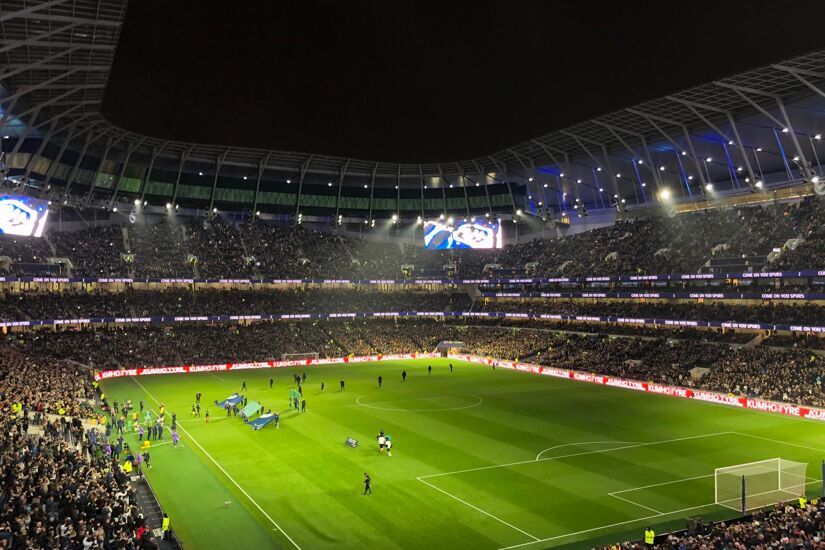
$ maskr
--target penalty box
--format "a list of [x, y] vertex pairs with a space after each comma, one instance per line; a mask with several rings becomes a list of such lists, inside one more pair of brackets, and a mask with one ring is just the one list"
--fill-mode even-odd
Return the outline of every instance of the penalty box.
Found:
[[649, 442], [595, 441], [560, 445], [541, 451], [535, 459], [422, 476], [417, 479], [464, 507], [462, 512], [490, 524], [490, 536], [516, 546], [551, 542], [619, 527], [632, 528], [636, 522], [658, 523], [689, 515], [720, 509], [714, 502], [714, 469], [776, 456], [778, 446], [784, 447], [780, 453], [812, 461], [823, 454], [817, 450], [734, 432], [720, 432]]

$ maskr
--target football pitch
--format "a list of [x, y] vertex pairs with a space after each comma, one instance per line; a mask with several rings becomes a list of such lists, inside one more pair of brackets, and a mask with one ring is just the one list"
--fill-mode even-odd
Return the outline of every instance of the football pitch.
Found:
[[[714, 505], [714, 469], [773, 457], [808, 463], [809, 495], [821, 494], [821, 464], [825, 456], [825, 425], [781, 416], [579, 382], [445, 359], [413, 360], [113, 379], [101, 383], [109, 399], [141, 401], [155, 414], [161, 403], [177, 414], [181, 444], [175, 448], [166, 429], [163, 442], [152, 441], [149, 481], [186, 549], [257, 548], [436, 548], [475, 549], [583, 547], [640, 537], [646, 525], [660, 532], [683, 528], [687, 517], [700, 516], [706, 520], [734, 517], [736, 512]], [[243, 394], [282, 414], [278, 430], [273, 423], [257, 432], [213, 404], [241, 389], [244, 380], [248, 389]], [[289, 410], [287, 400], [294, 374], [307, 374], [303, 390], [308, 412]], [[379, 453], [376, 438], [379, 429], [393, 436], [392, 457]], [[202, 392], [202, 409], [210, 408], [211, 422], [190, 415], [197, 391]], [[373, 495], [364, 496], [363, 473], [371, 475]], [[347, 436], [358, 440], [357, 449], [344, 444]], [[137, 444], [136, 433], [125, 438], [134, 449]]]

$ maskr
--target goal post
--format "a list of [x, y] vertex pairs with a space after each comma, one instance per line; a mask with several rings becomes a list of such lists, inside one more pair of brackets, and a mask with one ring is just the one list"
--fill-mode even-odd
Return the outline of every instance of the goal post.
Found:
[[319, 358], [319, 352], [308, 352], [306, 353], [282, 353], [281, 361], [295, 361], [318, 360]]
[[715, 503], [742, 513], [777, 503], [793, 500], [805, 495], [807, 464], [778, 458], [719, 468], [714, 471], [715, 483]]

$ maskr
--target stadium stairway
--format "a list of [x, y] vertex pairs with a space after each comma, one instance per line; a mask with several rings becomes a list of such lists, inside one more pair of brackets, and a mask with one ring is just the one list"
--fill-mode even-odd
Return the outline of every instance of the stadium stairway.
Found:
[[137, 504], [147, 521], [148, 525], [152, 527], [152, 533], [160, 550], [179, 550], [182, 548], [174, 534], [174, 525], [170, 524], [172, 528], [171, 540], [166, 541], [161, 539], [161, 531], [160, 527], [162, 524], [163, 512], [150, 486], [143, 476], [139, 475], [135, 475], [131, 477], [131, 484], [135, 494]]

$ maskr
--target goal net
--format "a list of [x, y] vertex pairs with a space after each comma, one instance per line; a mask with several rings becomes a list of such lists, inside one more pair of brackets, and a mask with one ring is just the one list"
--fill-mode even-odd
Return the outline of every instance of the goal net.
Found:
[[306, 353], [282, 353], [282, 360], [285, 361], [311, 360], [316, 360], [320, 357], [318, 352], [310, 352]]
[[778, 458], [715, 469], [715, 504], [736, 510], [744, 514], [748, 511], [774, 504], [795, 499], [805, 495], [807, 464]]

